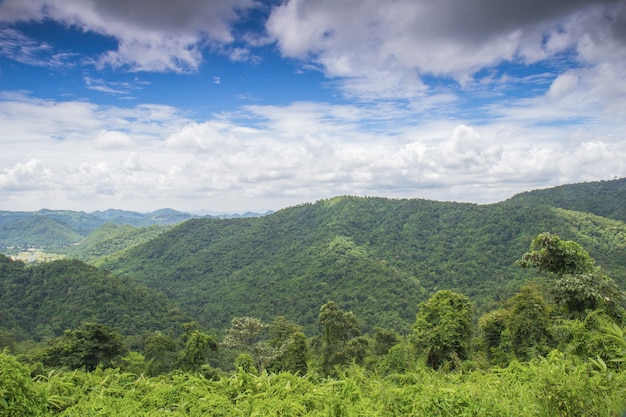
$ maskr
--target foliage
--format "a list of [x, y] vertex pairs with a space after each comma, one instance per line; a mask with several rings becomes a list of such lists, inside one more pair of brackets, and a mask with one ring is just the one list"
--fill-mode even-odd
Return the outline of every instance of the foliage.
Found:
[[581, 245], [576, 242], [561, 240], [558, 236], [547, 233], [543, 233], [533, 239], [530, 251], [524, 254], [518, 264], [523, 267], [538, 267], [540, 271], [545, 271], [557, 275], [558, 279], [553, 286], [552, 290], [553, 296], [557, 302], [565, 306], [568, 313], [583, 313], [587, 310], [593, 310], [605, 305], [612, 313], [619, 316], [619, 304], [624, 298], [624, 293], [620, 291], [616, 283], [603, 272], [601, 268], [597, 267], [594, 260]]
[[172, 227], [170, 226], [155, 225], [147, 227], [139, 228], [128, 225], [118, 225], [114, 223], [106, 223], [91, 233], [77, 245], [69, 247], [66, 251], [67, 255], [73, 258], [88, 262], [97, 262], [101, 258], [148, 241]]
[[[30, 267], [0, 255], [0, 321], [6, 329], [12, 331], [16, 342], [29, 339], [40, 341], [49, 339], [61, 335], [65, 329], [78, 327], [83, 322], [97, 322], [117, 328], [124, 335], [133, 335], [138, 339], [144, 333], [160, 330], [177, 333], [182, 323], [189, 320], [185, 314], [162, 294], [137, 284], [127, 279], [122, 279], [79, 261], [71, 260], [61, 260]], [[141, 346], [141, 339], [135, 343]]]
[[592, 272], [595, 268], [594, 262], [586, 250], [583, 249], [581, 245], [573, 241], [565, 241], [554, 235], [546, 232], [540, 234], [532, 241], [530, 250], [524, 254], [518, 264], [524, 268], [532, 267], [536, 267], [541, 271], [551, 272], [560, 276], [568, 274], [583, 274]]
[[517, 268], [513, 261], [528, 249], [528, 242], [546, 230], [567, 240], [584, 242], [589, 254], [601, 259], [607, 273], [625, 285], [626, 260], [623, 255], [626, 224], [585, 213], [574, 213], [544, 205], [530, 205], [519, 199], [488, 205], [452, 203], [414, 199], [396, 200], [380, 198], [337, 197], [284, 209], [264, 217], [244, 219], [194, 219], [179, 225], [147, 242], [102, 260], [102, 266], [168, 294], [204, 326], [211, 329], [225, 329], [233, 317], [251, 316], [269, 322], [276, 316], [283, 316], [302, 325], [307, 335], [317, 332], [317, 308], [331, 298], [359, 317], [363, 332], [373, 332], [376, 327], [392, 329], [401, 334], [408, 333], [415, 317], [415, 306], [441, 288], [469, 295], [477, 315], [492, 310], [509, 297], [532, 275], [532, 271]]
[[99, 366], [109, 367], [115, 359], [120, 357], [126, 352], [126, 348], [120, 335], [116, 333], [108, 326], [95, 323], [86, 323], [76, 330], [68, 330], [60, 337], [52, 341], [42, 354], [42, 360], [45, 365], [51, 367], [67, 367], [71, 369], [78, 369], [83, 368], [91, 372]]
[[178, 359], [178, 364], [181, 369], [187, 371], [199, 371], [203, 365], [208, 362], [208, 352], [217, 350], [218, 344], [215, 337], [204, 333], [197, 330], [193, 330], [187, 335], [187, 339], [184, 347]]
[[10, 247], [14, 246], [23, 248], [40, 247], [44, 246], [50, 249], [58, 249], [75, 243], [80, 241], [82, 236], [67, 225], [44, 216], [36, 215], [26, 218], [21, 218], [4, 224], [0, 224], [0, 247]]
[[436, 293], [428, 300], [420, 304], [413, 330], [412, 338], [417, 350], [423, 354], [428, 365], [436, 370], [443, 366], [454, 368], [461, 361], [469, 357], [472, 332], [472, 304], [466, 296], [447, 290], [441, 290]]
[[565, 355], [555, 352], [547, 356], [525, 363], [514, 362], [506, 368], [489, 371], [446, 373], [419, 366], [401, 374], [392, 373], [382, 377], [353, 365], [331, 379], [322, 379], [312, 376], [302, 377], [287, 373], [264, 373], [257, 375], [240, 370], [217, 380], [209, 380], [197, 374], [183, 373], [147, 378], [113, 369], [93, 371], [53, 372], [32, 382], [22, 367], [21, 374], [28, 389], [30, 406], [36, 413], [21, 413], [13, 415], [86, 416], [206, 416], [259, 415], [320, 416], [354, 416], [371, 415], [394, 416], [458, 416], [497, 417], [514, 415], [522, 417], [541, 416], [619, 416], [624, 409], [626, 394], [626, 376], [623, 372], [607, 370], [598, 360], [581, 363], [574, 362]]
[[550, 310], [547, 303], [537, 288], [530, 286], [526, 286], [521, 288], [519, 292], [506, 303], [510, 305], [510, 321], [508, 325], [510, 332], [511, 342], [513, 350], [518, 358], [524, 360], [546, 353], [547, 348], [550, 340]]
[[144, 353], [146, 358], [149, 362], [148, 369], [148, 374], [153, 376], [161, 374], [166, 374], [173, 370], [176, 364], [177, 356], [177, 343], [173, 338], [158, 331], [146, 338], [144, 348]]
[[44, 399], [31, 380], [28, 368], [17, 361], [15, 357], [10, 355], [6, 352], [0, 351], [0, 415], [10, 417], [18, 417], [39, 416], [44, 415], [44, 407], [43, 403]]
[[321, 307], [318, 320], [322, 330], [322, 334], [320, 338], [320, 342], [317, 348], [322, 372], [328, 375], [334, 373], [336, 367], [348, 365], [353, 361], [362, 363], [368, 343], [367, 340], [358, 337], [360, 334], [360, 328], [355, 315], [351, 312], [345, 312], [338, 307], [332, 300]]
[[532, 205], [547, 205], [573, 211], [591, 213], [595, 215], [626, 222], [626, 213], [624, 209], [626, 205], [626, 178], [614, 180], [563, 185], [546, 189], [532, 191], [516, 195], [510, 201]]

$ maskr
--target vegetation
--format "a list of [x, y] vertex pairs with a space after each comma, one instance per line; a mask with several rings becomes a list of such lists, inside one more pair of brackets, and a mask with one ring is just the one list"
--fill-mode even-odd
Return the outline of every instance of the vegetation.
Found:
[[132, 345], [142, 345], [143, 334], [158, 330], [171, 334], [181, 334], [181, 324], [190, 319], [163, 295], [129, 281], [114, 276], [96, 268], [75, 260], [60, 260], [31, 267], [27, 267], [24, 263], [0, 255], [0, 329], [13, 335], [12, 339], [17, 342], [32, 340], [37, 342], [47, 340], [63, 334], [64, 330], [77, 328], [84, 322], [102, 323], [122, 331], [123, 335], [133, 339]]
[[[623, 278], [593, 256], [609, 242], [620, 243], [623, 222], [542, 206], [533, 211], [537, 222], [554, 221], [556, 226], [529, 237], [510, 260], [503, 242], [513, 245], [532, 228], [523, 222], [513, 234], [513, 219], [525, 219], [531, 212], [511, 201], [491, 207], [407, 200], [363, 199], [344, 197], [288, 209], [263, 218], [221, 221], [204, 219], [192, 220], [105, 259], [129, 276], [123, 279], [77, 260], [60, 260], [32, 267], [0, 255], [0, 416], [208, 415], [557, 416], [620, 416], [626, 409], [626, 347]], [[594, 250], [570, 237], [556, 234], [557, 228], [584, 237]], [[136, 281], [160, 288], [173, 298], [146, 288]], [[601, 254], [620, 266], [619, 250], [614, 255]], [[495, 271], [506, 274], [507, 279], [489, 281]], [[497, 297], [486, 301], [487, 289], [499, 292]], [[602, 232], [588, 225], [612, 225]], [[573, 232], [574, 219], [582, 219], [579, 230]], [[182, 314], [178, 299], [191, 314]], [[236, 315], [239, 310], [261, 314]], [[445, 264], [438, 267], [429, 256]]]
[[147, 242], [101, 260], [99, 266], [167, 294], [206, 327], [217, 330], [226, 327], [233, 317], [257, 317], [267, 322], [280, 315], [301, 324], [308, 334], [317, 331], [316, 319], [319, 307], [332, 299], [356, 315], [363, 331], [370, 332], [378, 325], [407, 335], [412, 325], [416, 306], [441, 288], [469, 296], [476, 316], [492, 310], [515, 293], [532, 275], [531, 271], [520, 268], [514, 263], [534, 237], [547, 230], [568, 240], [583, 242], [590, 255], [600, 259], [606, 271], [620, 286], [626, 284], [626, 224], [587, 213], [575, 213], [545, 205], [531, 206], [515, 199], [503, 203], [485, 206], [417, 200], [392, 200], [380, 198], [337, 197], [332, 199], [289, 208], [261, 218], [220, 220], [196, 219], [181, 224]]

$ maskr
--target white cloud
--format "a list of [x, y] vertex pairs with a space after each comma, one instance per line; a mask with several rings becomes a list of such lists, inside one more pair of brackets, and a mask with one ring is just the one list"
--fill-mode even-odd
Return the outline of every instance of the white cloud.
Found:
[[127, 134], [123, 132], [117, 131], [113, 131], [101, 130], [98, 134], [94, 141], [94, 147], [100, 150], [108, 150], [127, 149], [132, 147], [136, 144], [131, 137]]
[[174, 2], [167, 0], [143, 0], [137, 1], [103, 0], [4, 0], [0, 5], [0, 21], [9, 22], [52, 19], [63, 24], [117, 39], [119, 43], [117, 49], [105, 53], [97, 60], [98, 64], [126, 68], [132, 71], [164, 71], [185, 72], [196, 71], [202, 60], [201, 48], [212, 43], [223, 44], [231, 43], [234, 39], [231, 30], [231, 24], [239, 18], [239, 11], [254, 7], [255, 3], [251, 0], [206, 1], [202, 0], [185, 0]]
[[[0, 193], [6, 209], [25, 207], [26, 196], [36, 197], [40, 209], [47, 196], [54, 195], [56, 204], [81, 199], [86, 209], [118, 207], [148, 210], [169, 205], [190, 210], [206, 208], [230, 210], [273, 208], [340, 194], [376, 195], [394, 197], [408, 196], [481, 202], [502, 200], [519, 191], [549, 184], [626, 176], [626, 144], [621, 139], [625, 130], [598, 130], [577, 126], [537, 126], [523, 118], [474, 126], [453, 121], [430, 122], [415, 126], [403, 123], [404, 110], [398, 110], [395, 118], [380, 122], [398, 125], [395, 130], [371, 131], [366, 127], [377, 110], [367, 105], [336, 105], [302, 102], [284, 106], [249, 106], [236, 113], [220, 115], [202, 122], [188, 121], [172, 108], [146, 105], [128, 109], [73, 102], [59, 103], [12, 95], [0, 102], [0, 126], [11, 126], [14, 137], [29, 140], [12, 140], [9, 152], [0, 157]], [[40, 125], [35, 127], [26, 123], [11, 124], [11, 118], [27, 112], [36, 114]], [[68, 112], [81, 112], [80, 123], [64, 124]], [[49, 127], [63, 141], [44, 134]]]
[[[574, 48], [578, 53], [577, 59], [589, 66], [608, 61], [624, 61], [624, 39], [623, 35], [624, 1], [521, 1], [477, 0], [460, 4], [456, 1], [401, 0], [390, 3], [373, 1], [289, 0], [275, 8], [267, 22], [268, 33], [276, 40], [283, 55], [313, 62], [321, 66], [328, 77], [345, 80], [346, 93], [366, 98], [380, 97], [380, 92], [400, 91], [394, 97], [401, 98], [408, 96], [420, 97], [425, 94], [419, 80], [423, 75], [448, 76], [465, 85], [472, 82], [474, 76], [479, 70], [496, 66], [504, 61], [530, 63], [565, 56]], [[606, 58], [616, 49], [618, 57]]]
[[74, 59], [77, 55], [69, 52], [56, 52], [52, 45], [45, 42], [40, 42], [27, 36], [12, 28], [0, 26], [0, 54], [16, 61], [26, 64], [35, 66], [59, 69], [66, 68], [74, 66]]

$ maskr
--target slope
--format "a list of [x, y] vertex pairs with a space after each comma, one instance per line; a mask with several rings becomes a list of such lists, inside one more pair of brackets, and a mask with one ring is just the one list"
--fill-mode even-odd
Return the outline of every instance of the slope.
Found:
[[113, 223], [107, 223], [90, 233], [80, 244], [69, 247], [66, 253], [68, 257], [81, 260], [87, 262], [93, 262], [100, 258], [109, 255], [150, 240], [171, 227], [169, 226], [159, 226], [155, 225], [146, 227], [135, 227], [128, 225], [120, 225]]
[[51, 218], [37, 215], [25, 217], [6, 223], [0, 225], [0, 247], [8, 247], [12, 246], [23, 247], [45, 247], [53, 249], [61, 248], [77, 242], [82, 239], [81, 235], [67, 225]]
[[85, 263], [74, 260], [60, 260], [31, 267], [27, 267], [21, 262], [0, 255], [0, 325], [22, 339], [40, 340], [47, 337], [58, 336], [66, 329], [78, 327], [84, 320], [107, 324], [126, 335], [141, 335], [141, 333], [157, 330], [174, 333], [180, 331], [180, 325], [190, 319], [178, 308], [161, 294], [132, 282], [113, 276]]
[[[586, 231], [573, 228], [571, 215], [545, 205], [530, 205], [513, 201], [491, 205], [448, 203], [423, 200], [393, 200], [378, 198], [339, 197], [285, 209], [265, 217], [252, 219], [217, 220], [195, 219], [182, 224], [146, 243], [105, 260], [104, 267], [167, 293], [205, 325], [223, 329], [234, 316], [251, 315], [266, 319], [279, 314], [300, 322], [310, 331], [316, 331], [315, 322], [320, 305], [332, 299], [344, 308], [355, 312], [367, 330], [379, 325], [405, 331], [414, 320], [418, 303], [434, 290], [446, 288], [465, 293], [471, 297], [478, 312], [488, 311], [514, 292], [532, 272], [519, 269], [514, 263], [528, 248], [533, 237], [546, 230], [568, 239], [590, 242], [587, 248], [594, 257], [611, 250], [611, 240], [585, 239]], [[610, 273], [621, 270], [626, 260], [614, 258], [614, 262], [606, 266]], [[624, 222], [614, 222], [612, 235], [626, 234]], [[613, 277], [623, 284], [622, 277]]]
[[613, 180], [564, 185], [540, 190], [536, 190], [516, 195], [510, 199], [515, 202], [533, 205], [543, 204], [574, 211], [591, 213], [603, 217], [626, 222], [626, 178]]

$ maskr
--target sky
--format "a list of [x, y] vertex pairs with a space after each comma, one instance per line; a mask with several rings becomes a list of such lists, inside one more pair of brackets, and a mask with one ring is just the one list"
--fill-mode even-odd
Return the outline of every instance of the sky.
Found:
[[626, 1], [564, 0], [272, 0], [0, 0], [0, 210], [29, 211], [45, 208], [91, 211], [114, 208], [146, 212], [166, 207], [193, 212], [237, 212], [273, 210], [340, 195], [419, 198], [484, 204], [502, 201], [524, 191], [566, 184], [626, 177]]

